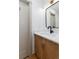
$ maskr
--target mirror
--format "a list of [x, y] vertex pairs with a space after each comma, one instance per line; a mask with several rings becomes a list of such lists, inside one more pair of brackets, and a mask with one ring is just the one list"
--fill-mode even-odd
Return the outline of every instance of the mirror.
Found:
[[46, 10], [45, 16], [47, 17], [45, 17], [46, 23], [46, 27], [52, 26], [50, 27], [55, 28], [59, 28], [59, 1], [58, 1], [55, 3], [50, 5]]

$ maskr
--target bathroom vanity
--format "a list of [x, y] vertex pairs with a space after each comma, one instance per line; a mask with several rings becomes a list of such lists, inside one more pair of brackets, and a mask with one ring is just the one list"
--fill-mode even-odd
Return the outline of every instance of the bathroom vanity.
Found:
[[35, 35], [35, 50], [36, 54], [38, 57], [38, 59], [59, 59], [59, 44], [58, 35], [58, 31], [56, 34], [56, 32], [51, 34], [49, 33], [40, 32], [36, 32]]

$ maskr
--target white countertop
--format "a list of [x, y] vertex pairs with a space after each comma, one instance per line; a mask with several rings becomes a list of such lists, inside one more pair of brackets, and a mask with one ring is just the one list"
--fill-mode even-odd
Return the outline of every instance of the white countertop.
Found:
[[58, 44], [59, 44], [59, 30], [54, 30], [54, 33], [50, 34], [49, 32], [35, 32], [35, 34], [45, 38], [54, 42]]

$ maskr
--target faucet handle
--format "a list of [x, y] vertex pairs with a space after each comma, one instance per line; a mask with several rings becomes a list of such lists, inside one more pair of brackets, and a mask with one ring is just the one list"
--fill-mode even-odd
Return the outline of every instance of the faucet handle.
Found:
[[50, 26], [47, 27], [48, 29], [52, 29], [52, 27]]

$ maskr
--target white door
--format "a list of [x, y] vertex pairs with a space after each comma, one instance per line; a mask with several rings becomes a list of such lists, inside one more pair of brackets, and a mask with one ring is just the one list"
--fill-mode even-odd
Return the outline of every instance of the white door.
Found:
[[28, 45], [29, 35], [29, 27], [28, 22], [29, 18], [28, 14], [29, 16], [28, 12], [29, 10], [27, 9], [29, 9], [27, 4], [24, 3], [20, 1], [19, 4], [19, 59], [23, 59], [24, 57], [28, 55], [28, 47], [29, 43]]

